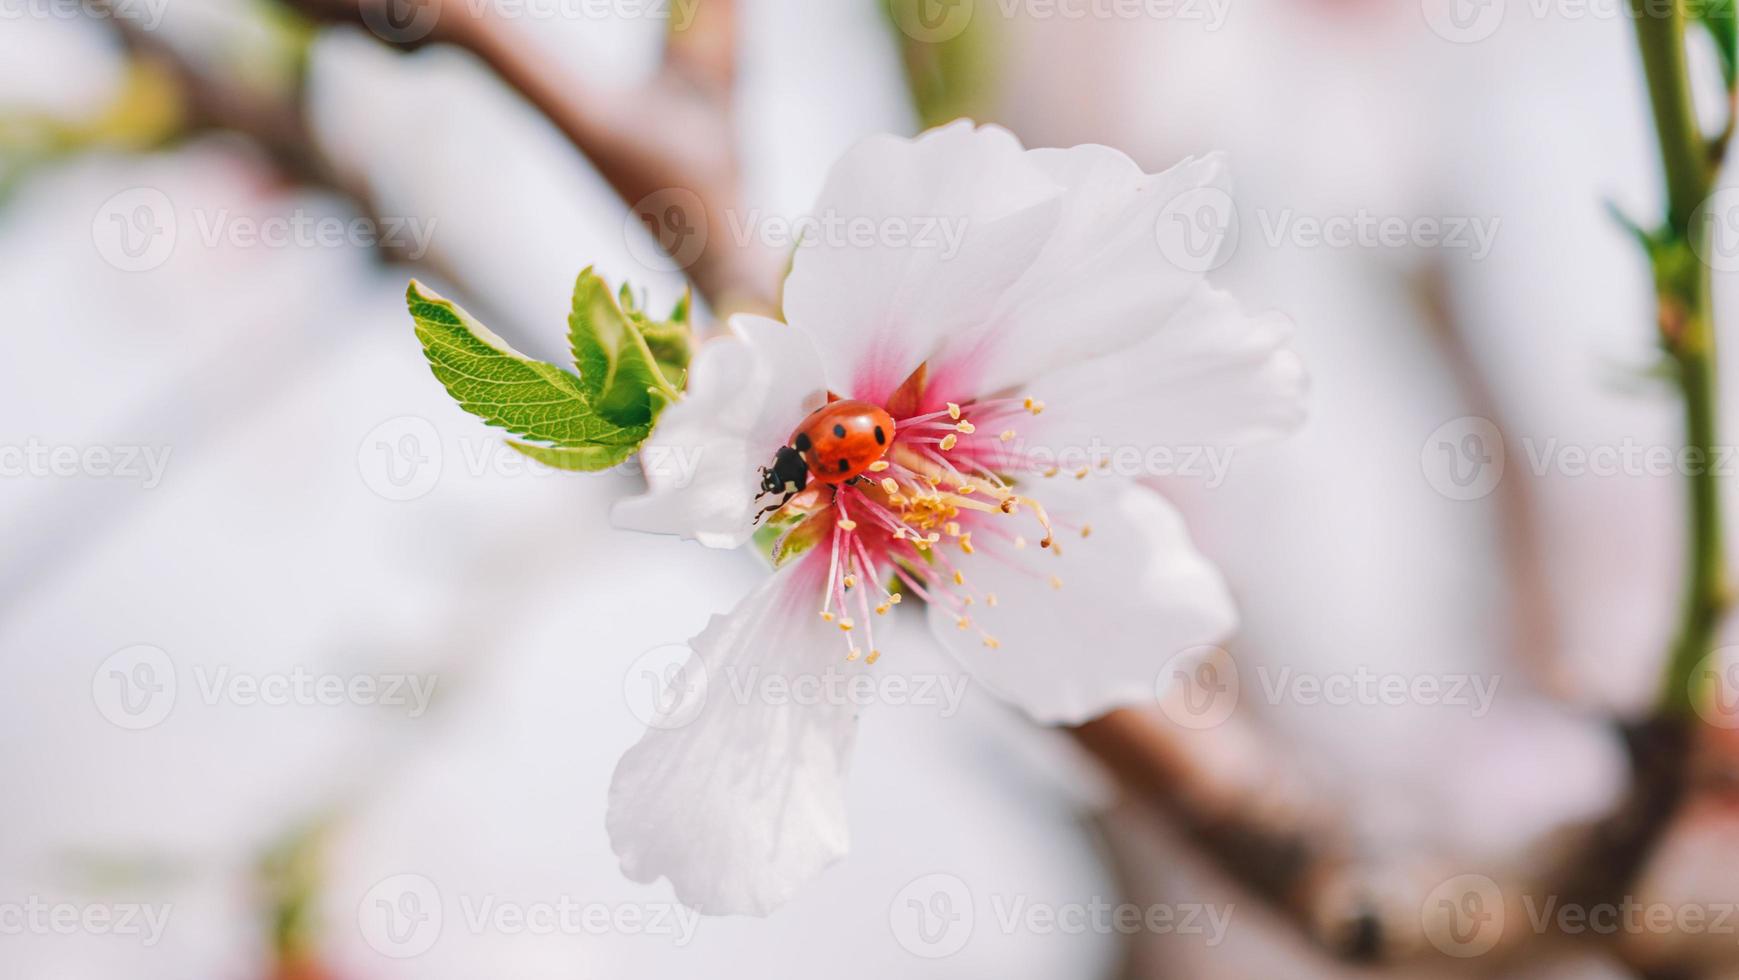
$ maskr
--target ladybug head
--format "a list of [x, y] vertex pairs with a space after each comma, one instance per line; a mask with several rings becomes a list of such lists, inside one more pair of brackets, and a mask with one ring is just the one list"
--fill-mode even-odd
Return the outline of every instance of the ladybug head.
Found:
[[800, 453], [790, 446], [783, 446], [777, 451], [772, 467], [763, 469], [762, 492], [767, 494], [800, 492], [807, 486], [809, 470]]

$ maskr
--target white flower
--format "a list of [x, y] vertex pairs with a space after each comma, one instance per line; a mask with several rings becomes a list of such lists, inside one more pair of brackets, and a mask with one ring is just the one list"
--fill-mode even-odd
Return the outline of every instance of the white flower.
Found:
[[[685, 398], [665, 412], [644, 454], [650, 493], [617, 504], [616, 523], [732, 548], [750, 541], [761, 513], [788, 496], [763, 490], [788, 475], [794, 448], [807, 451], [806, 486], [773, 514], [778, 571], [693, 640], [690, 670], [711, 678], [711, 696], [683, 700], [620, 761], [612, 787], [607, 825], [626, 874], [641, 882], [668, 876], [681, 900], [708, 913], [765, 914], [849, 848], [842, 786], [857, 723], [852, 705], [730, 696], [726, 679], [753, 672], [791, 677], [876, 669], [875, 621], [907, 594], [923, 599], [936, 636], [981, 685], [1045, 723], [1079, 723], [1120, 705], [1152, 700], [1162, 667], [1173, 654], [1226, 636], [1236, 614], [1219, 573], [1194, 550], [1175, 510], [1144, 484], [1095, 472], [1107, 461], [1083, 452], [1111, 450], [1220, 446], [1284, 433], [1298, 422], [1304, 381], [1283, 315], [1245, 317], [1232, 300], [1166, 259], [1167, 204], [1225, 181], [1219, 157], [1192, 160], [1153, 176], [1102, 145], [1026, 151], [1008, 131], [960, 122], [910, 140], [880, 136], [858, 143], [833, 169], [814, 214], [852, 227], [904, 230], [884, 243], [826, 233], [800, 247], [784, 293], [789, 324], [742, 315], [695, 357]], [[842, 464], [828, 439], [833, 419], [809, 441], [795, 432], [832, 395], [852, 401], [865, 431], [893, 422]], [[918, 240], [925, 223], [957, 230], [954, 249]], [[689, 473], [650, 464], [651, 459], [693, 459]]]

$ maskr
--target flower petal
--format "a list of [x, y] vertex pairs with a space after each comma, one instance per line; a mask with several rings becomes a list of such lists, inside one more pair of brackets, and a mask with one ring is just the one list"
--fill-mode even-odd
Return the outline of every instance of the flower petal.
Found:
[[764, 695], [758, 680], [820, 673], [845, 651], [837, 629], [816, 616], [827, 570], [827, 557], [818, 554], [780, 570], [726, 616], [716, 616], [690, 644], [694, 653], [676, 680], [678, 696], [666, 699], [666, 710], [617, 766], [610, 793], [607, 828], [625, 874], [637, 882], [669, 877], [680, 901], [705, 913], [764, 915], [788, 899], [801, 884], [847, 853], [849, 841], [843, 785], [856, 730], [855, 709], [848, 703]]
[[739, 315], [730, 320], [730, 333], [703, 344], [693, 363], [684, 399], [666, 409], [639, 454], [650, 492], [620, 501], [612, 508], [612, 522], [629, 529], [683, 535], [713, 547], [738, 547], [752, 537], [760, 490], [760, 468], [768, 465], [803, 417], [826, 400], [821, 360], [810, 337], [801, 330], [763, 317]]
[[[986, 648], [975, 629], [958, 629], [953, 610], [931, 605], [928, 618], [943, 645], [992, 692], [1015, 704], [1041, 723], [1077, 724], [1116, 707], [1155, 700], [1162, 669], [1174, 654], [1222, 639], [1236, 626], [1236, 611], [1220, 574], [1192, 545], [1178, 513], [1156, 493], [1128, 481], [1062, 479], [1038, 487], [1057, 527], [1057, 551], [1031, 545], [1021, 550], [986, 534], [970, 555], [949, 552], [967, 584], [981, 599], [968, 609], [975, 626], [997, 638], [1000, 648]], [[1091, 523], [1089, 538], [1065, 529]], [[983, 597], [996, 595], [994, 607]]]
[[1199, 193], [1214, 193], [1229, 203], [1230, 183], [1222, 153], [1188, 159], [1159, 174], [1148, 175], [1124, 153], [1098, 144], [1030, 151], [1026, 157], [1065, 189], [1060, 218], [1039, 256], [995, 305], [982, 311], [975, 330], [954, 337], [931, 365], [933, 381], [959, 396], [992, 394], [1028, 381], [1048, 370], [1130, 347], [1159, 329], [1190, 299], [1203, 279], [1200, 270], [1174, 262], [1170, 256], [1188, 256], [1167, 238], [1181, 233], [1170, 208], [1196, 201]]
[[[796, 253], [783, 295], [788, 321], [813, 331], [834, 389], [879, 403], [921, 363], [936, 354], [953, 336], [982, 334], [986, 316], [1040, 254], [1058, 221], [1060, 188], [1006, 130], [960, 121], [911, 139], [875, 135], [856, 144], [833, 167], [811, 216], [826, 230], [806, 240]], [[853, 236], [853, 229], [867, 229], [868, 239]]]
[[[1048, 405], [1042, 415], [1016, 424], [1023, 450], [1048, 452], [1053, 459], [1096, 458], [1134, 448], [1144, 455], [1153, 449], [1212, 449], [1276, 438], [1293, 430], [1303, 421], [1307, 377], [1300, 360], [1287, 344], [1292, 332], [1291, 319], [1277, 312], [1246, 316], [1230, 294], [1199, 283], [1188, 302], [1158, 330], [1135, 346], [1116, 354], [1060, 368], [1035, 379], [1027, 389]], [[1164, 473], [1118, 473], [1125, 476], [1168, 475]]]

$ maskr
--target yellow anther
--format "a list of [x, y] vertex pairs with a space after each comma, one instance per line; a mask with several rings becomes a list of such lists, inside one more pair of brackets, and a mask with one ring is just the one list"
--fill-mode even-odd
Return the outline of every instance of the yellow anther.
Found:
[[854, 661], [858, 659], [861, 654], [860, 650], [855, 647], [850, 647], [847, 658], [848, 661]]
[[880, 658], [881, 654], [879, 650], [872, 650], [867, 657], [865, 661], [866, 664], [873, 664]]
[[955, 420], [961, 419], [961, 407], [956, 403], [949, 402], [947, 405], [947, 410], [950, 417]]
[[970, 421], [962, 420], [955, 427], [958, 432], [962, 434], [971, 434], [976, 431], [975, 426]]
[[999, 504], [1001, 511], [1005, 514], [1013, 514], [1018, 507], [1018, 501], [1011, 495], [1002, 498]]
[[956, 434], [950, 433], [940, 441], [939, 448], [943, 451], [948, 451], [954, 449], [958, 441]]
[[963, 597], [963, 605], [968, 607], [974, 604], [974, 597], [968, 595]]
[[990, 649], [999, 649], [1001, 645], [997, 638], [988, 634], [983, 637], [983, 642], [984, 646]]
[[969, 617], [963, 615], [958, 617], [957, 616], [956, 624], [958, 629], [965, 630], [971, 628], [971, 622]]
[[1084, 479], [1089, 474], [1090, 470], [1087, 466], [1083, 466], [1073, 474], [1078, 479]]
[[961, 530], [959, 523], [954, 521], [947, 521], [944, 526], [945, 533], [951, 537], [959, 537]]
[[1058, 467], [1053, 465], [1049, 467], [1043, 472], [1043, 476], [1047, 478], [1055, 477], [1060, 471]]
[[867, 468], [869, 472], [883, 472], [890, 468], [890, 463], [885, 459], [879, 459], [869, 465]]
[[956, 569], [953, 573], [953, 580], [956, 585], [964, 585], [964, 576], [962, 570]]
[[963, 484], [958, 487], [956, 492], [963, 496], [972, 494], [978, 489], [976, 485], [967, 483], [969, 484]]
[[854, 628], [854, 624], [852, 620], [848, 618], [844, 619], [841, 619], [838, 624], [842, 631], [849, 632]]
[[1048, 532], [1039, 542], [1041, 548], [1049, 548], [1053, 545], [1054, 541], [1053, 537]]
[[840, 529], [848, 532], [853, 531], [858, 527], [857, 523], [853, 520], [847, 518], [843, 518], [837, 521], [837, 525]]
[[900, 604], [902, 600], [902, 595], [899, 593], [895, 593], [889, 596], [889, 603], [896, 605]]
[[1034, 415], [1040, 414], [1045, 409], [1045, 403], [1041, 401], [1029, 399], [1030, 404], [1027, 406], [1027, 410]]
[[1049, 582], [1053, 589], [1061, 590], [1063, 584], [1061, 578], [1055, 575], [1051, 575], [1049, 581]]
[[855, 588], [857, 581], [856, 577], [853, 575], [846, 575], [843, 579], [843, 587], [846, 589], [850, 589]]
[[829, 611], [824, 610], [820, 612], [821, 619], [828, 622], [833, 622], [835, 618], [834, 614]]
[[999, 435], [1000, 441], [1007, 443], [1012, 441], [1016, 435], [1015, 430], [1011, 429], [1003, 430]]
[[1033, 411], [1034, 407], [1037, 402], [1031, 396], [1024, 398], [1023, 407], [1029, 412]]
[[964, 553], [969, 554], [975, 553], [971, 540], [970, 533], [960, 536], [959, 544]]
[[891, 607], [889, 602], [884, 601], [884, 602], [875, 607], [875, 612], [879, 615], [886, 615], [889, 611]]
[[1080, 536], [1084, 539], [1089, 537], [1092, 531], [1091, 525], [1083, 525], [1080, 532]]
[[998, 603], [998, 599], [995, 593], [987, 593], [985, 597], [986, 606], [995, 607]]
[[885, 492], [891, 495], [899, 492], [899, 484], [892, 478], [884, 478], [880, 481], [880, 485]]
[[941, 537], [939, 533], [931, 532], [926, 539], [926, 542], [930, 544], [934, 544], [939, 542]]

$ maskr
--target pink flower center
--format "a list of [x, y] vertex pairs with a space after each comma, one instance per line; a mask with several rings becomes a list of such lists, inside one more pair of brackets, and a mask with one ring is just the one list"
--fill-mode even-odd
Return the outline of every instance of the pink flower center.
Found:
[[[829, 571], [821, 617], [837, 624], [845, 635], [848, 660], [857, 660], [867, 647], [867, 664], [881, 656], [874, 642], [873, 620], [901, 601], [896, 584], [929, 603], [951, 611], [960, 630], [977, 629], [986, 648], [998, 648], [998, 639], [973, 623], [974, 605], [997, 606], [996, 594], [978, 591], [954, 560], [954, 548], [969, 556], [980, 551], [1030, 575], [1040, 574], [1014, 560], [1013, 551], [1029, 547], [1008, 518], [1029, 514], [1040, 532], [1039, 547], [1058, 551], [1052, 520], [1041, 505], [1018, 491], [1019, 480], [1028, 475], [1054, 476], [1058, 471], [1019, 448], [1012, 423], [1016, 418], [1041, 413], [1044, 404], [1028, 397], [947, 404], [947, 409], [895, 419], [896, 430], [887, 453], [862, 476], [838, 485], [823, 485], [793, 503], [810, 514], [804, 524], [831, 519]], [[1060, 589], [1062, 580], [1052, 575], [1049, 584]], [[1089, 527], [1072, 527], [1086, 537]]]

